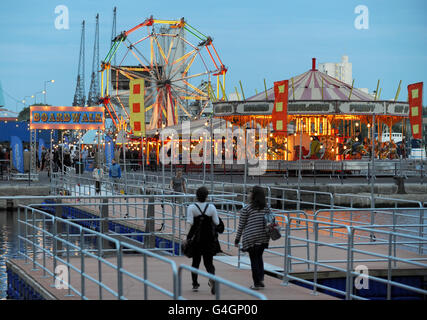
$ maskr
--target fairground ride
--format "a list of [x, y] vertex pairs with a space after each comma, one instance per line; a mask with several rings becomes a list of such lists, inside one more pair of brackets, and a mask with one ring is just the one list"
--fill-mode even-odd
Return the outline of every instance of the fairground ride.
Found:
[[[117, 129], [124, 129], [131, 137], [133, 133], [130, 124], [129, 97], [130, 93], [129, 84], [132, 79], [144, 79], [145, 100], [143, 109], [147, 120], [146, 131], [175, 125], [185, 119], [193, 120], [202, 117], [210, 102], [221, 100], [220, 96], [225, 96], [225, 77], [227, 69], [222, 62], [213, 44], [212, 38], [205, 35], [190, 25], [183, 18], [179, 20], [161, 20], [150, 17], [140, 24], [128, 30], [121, 33], [114, 38], [110, 50], [101, 64], [101, 101]], [[115, 60], [117, 64], [111, 64]]]

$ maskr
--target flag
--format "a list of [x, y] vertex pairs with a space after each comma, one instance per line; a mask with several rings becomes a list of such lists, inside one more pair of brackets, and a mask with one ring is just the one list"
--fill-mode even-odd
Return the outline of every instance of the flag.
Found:
[[273, 127], [276, 133], [283, 134], [287, 135], [287, 115], [288, 93], [288, 80], [284, 80], [282, 81], [274, 82], [274, 88], [275, 98], [273, 111], [272, 116]]
[[13, 165], [20, 173], [24, 173], [24, 166], [23, 147], [22, 142], [20, 138], [16, 136], [11, 136], [11, 145], [13, 160]]
[[129, 102], [130, 116], [130, 124], [133, 131], [134, 135], [145, 137], [145, 111], [144, 98], [145, 88], [144, 83], [145, 85], [144, 79], [132, 79], [129, 84], [130, 88]]
[[105, 137], [105, 153], [106, 165], [109, 167], [111, 165], [112, 161], [113, 158], [114, 160], [114, 143], [112, 139], [112, 138], [107, 135]]
[[68, 136], [64, 136], [63, 139], [64, 137], [63, 146], [64, 150], [68, 150], [69, 148], [69, 141]]
[[42, 149], [43, 147], [47, 148], [46, 147], [44, 140], [45, 139], [39, 138], [38, 156], [39, 161], [41, 164], [42, 158]]
[[423, 81], [418, 83], [408, 85], [408, 89], [409, 111], [409, 116], [413, 138], [418, 139], [422, 139], [422, 115], [423, 107], [422, 103]]

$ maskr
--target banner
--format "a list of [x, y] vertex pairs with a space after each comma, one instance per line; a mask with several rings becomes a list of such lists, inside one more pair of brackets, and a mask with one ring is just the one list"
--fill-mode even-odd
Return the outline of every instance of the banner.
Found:
[[38, 159], [41, 164], [42, 158], [42, 153], [43, 147], [47, 148], [46, 147], [44, 140], [45, 139], [39, 138], [38, 155]]
[[413, 138], [418, 139], [422, 139], [422, 111], [423, 106], [422, 103], [423, 81], [418, 83], [408, 85], [408, 90], [409, 112], [409, 116]]
[[130, 91], [129, 99], [130, 119], [130, 124], [133, 131], [134, 135], [139, 136], [145, 137], [145, 105], [144, 96], [145, 90], [144, 79], [133, 79], [129, 81]]
[[18, 172], [23, 173], [24, 173], [24, 166], [23, 147], [22, 142], [20, 138], [16, 136], [11, 136], [11, 148], [13, 160], [13, 165], [17, 170]]
[[276, 133], [287, 134], [287, 117], [288, 111], [287, 113], [288, 95], [288, 80], [284, 80], [282, 81], [274, 82], [274, 87], [275, 99], [273, 111], [272, 116], [273, 127]]
[[68, 136], [63, 136], [63, 141], [64, 139], [63, 144], [64, 151], [65, 150], [69, 150], [69, 141]]
[[112, 138], [107, 135], [105, 137], [105, 154], [106, 164], [109, 168], [110, 165], [111, 167], [112, 159], [114, 159], [114, 143], [112, 139]]
[[86, 129], [104, 129], [104, 107], [92, 107], [88, 108], [84, 107], [42, 106], [30, 106], [30, 129], [73, 129], [77, 130]]

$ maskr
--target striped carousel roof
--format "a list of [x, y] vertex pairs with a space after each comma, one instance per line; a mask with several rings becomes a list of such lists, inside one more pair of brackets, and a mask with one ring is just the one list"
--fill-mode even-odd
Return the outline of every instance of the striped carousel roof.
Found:
[[[375, 100], [372, 96], [360, 90], [353, 88], [350, 99], [349, 99], [351, 88], [351, 86], [339, 80], [319, 71], [313, 67], [312, 69], [304, 73], [293, 78], [293, 87], [292, 84], [292, 77], [289, 81], [289, 100], [320, 100], [329, 101], [333, 100], [350, 101], [371, 101]], [[265, 91], [258, 94], [247, 99], [249, 101], [262, 101], [266, 99]], [[267, 90], [268, 100], [274, 100], [274, 87]], [[323, 100], [322, 97], [322, 84], [323, 86]]]

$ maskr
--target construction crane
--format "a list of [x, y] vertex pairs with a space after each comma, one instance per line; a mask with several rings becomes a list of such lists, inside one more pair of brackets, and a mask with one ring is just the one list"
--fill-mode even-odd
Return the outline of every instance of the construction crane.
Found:
[[87, 106], [99, 105], [100, 86], [99, 79], [99, 74], [98, 70], [99, 64], [99, 14], [97, 13], [96, 18], [95, 37], [92, 66], [91, 82], [89, 91], [88, 95]]
[[84, 83], [85, 75], [85, 21], [83, 20], [82, 24], [82, 28], [79, 59], [78, 70], [77, 81], [75, 93], [73, 102], [72, 106], [79, 106], [84, 107], [86, 99], [85, 94], [85, 87]]
[[[113, 42], [116, 37], [117, 33], [116, 26], [116, 19], [117, 9], [118, 8], [114, 7], [113, 12], [113, 20], [112, 29], [111, 44], [111, 46]], [[114, 56], [113, 60], [113, 64], [116, 65], [116, 57]]]

